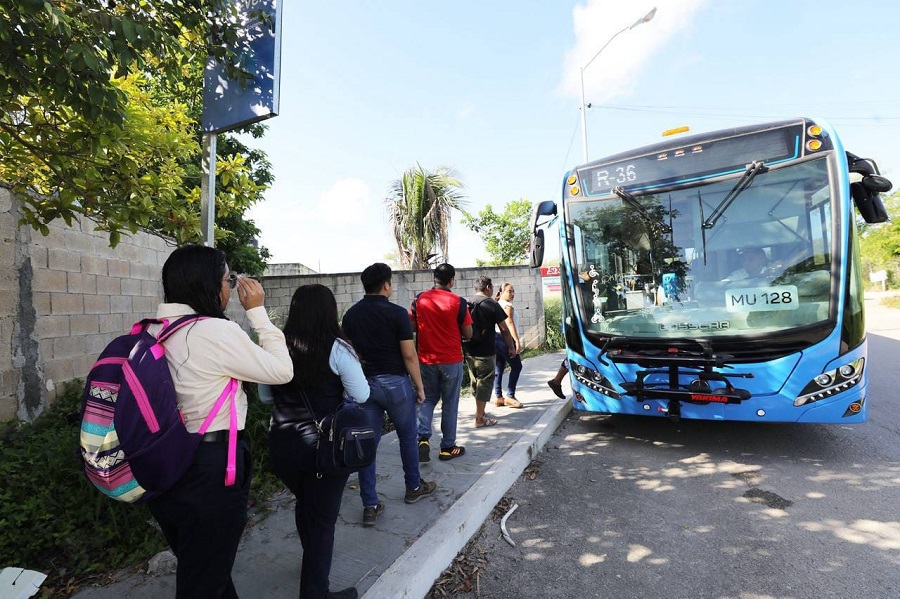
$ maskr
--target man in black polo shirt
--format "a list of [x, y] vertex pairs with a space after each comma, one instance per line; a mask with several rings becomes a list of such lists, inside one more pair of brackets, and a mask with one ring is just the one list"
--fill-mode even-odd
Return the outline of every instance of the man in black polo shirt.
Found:
[[[380, 443], [384, 412], [387, 412], [397, 431], [406, 485], [405, 501], [410, 504], [435, 491], [437, 483], [421, 480], [418, 461], [416, 404], [424, 402], [425, 396], [409, 313], [403, 308], [390, 302], [392, 272], [388, 264], [374, 263], [361, 272], [361, 279], [366, 295], [345, 313], [342, 325], [360, 359], [371, 390], [369, 400], [361, 405], [369, 414], [371, 424]], [[359, 472], [360, 493], [363, 504], [363, 526], [374, 526], [378, 516], [384, 509], [384, 503], [378, 500], [376, 489], [376, 463]]]

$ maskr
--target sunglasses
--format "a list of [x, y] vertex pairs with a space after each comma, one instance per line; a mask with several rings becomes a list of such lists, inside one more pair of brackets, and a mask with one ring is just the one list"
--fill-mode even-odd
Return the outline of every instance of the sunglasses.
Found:
[[233, 289], [236, 287], [237, 283], [237, 275], [233, 273], [231, 274], [230, 274], [227, 280], [230, 288]]

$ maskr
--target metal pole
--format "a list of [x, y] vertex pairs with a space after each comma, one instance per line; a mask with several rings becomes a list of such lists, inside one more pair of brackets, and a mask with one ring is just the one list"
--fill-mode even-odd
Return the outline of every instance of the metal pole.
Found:
[[588, 150], [586, 128], [586, 108], [584, 82], [584, 71], [617, 36], [626, 31], [636, 27], [651, 20], [655, 15], [656, 9], [655, 6], [652, 10], [629, 26], [626, 27], [615, 33], [593, 56], [580, 70], [581, 84], [581, 119], [583, 150], [583, 163], [588, 162]]
[[213, 248], [215, 244], [215, 192], [216, 170], [216, 147], [217, 135], [213, 133], [204, 133], [202, 137], [202, 157], [201, 194], [201, 235], [203, 244]]
[[583, 147], [583, 163], [588, 163], [588, 147], [586, 129], [586, 106], [585, 101], [584, 78], [584, 68], [582, 68], [580, 72], [581, 78], [581, 100], [580, 111]]

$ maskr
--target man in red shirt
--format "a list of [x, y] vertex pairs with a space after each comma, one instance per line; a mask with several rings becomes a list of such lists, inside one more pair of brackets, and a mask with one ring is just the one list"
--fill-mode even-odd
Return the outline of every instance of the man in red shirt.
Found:
[[412, 303], [410, 317], [417, 334], [417, 342], [421, 376], [425, 392], [425, 401], [417, 407], [419, 462], [430, 462], [430, 442], [433, 416], [438, 400], [442, 402], [440, 459], [446, 461], [464, 455], [466, 449], [456, 445], [457, 417], [462, 375], [463, 356], [461, 342], [472, 336], [472, 320], [465, 300], [451, 291], [455, 281], [455, 267], [445, 263], [435, 267], [433, 288], [419, 294]]

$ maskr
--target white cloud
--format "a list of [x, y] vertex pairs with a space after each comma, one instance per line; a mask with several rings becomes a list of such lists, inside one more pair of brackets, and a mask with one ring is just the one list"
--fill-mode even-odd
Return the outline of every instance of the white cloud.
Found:
[[[576, 6], [573, 11], [575, 45], [566, 55], [560, 92], [571, 97], [581, 97], [581, 69], [588, 65], [584, 72], [585, 103], [601, 103], [629, 95], [642, 68], [657, 50], [664, 46], [674, 35], [690, 26], [693, 18], [708, 0], [639, 0], [632, 2], [612, 2], [608, 0], [588, 0], [586, 4]], [[628, 28], [651, 10], [656, 5], [658, 9], [652, 20], [641, 24], [632, 30]]]

